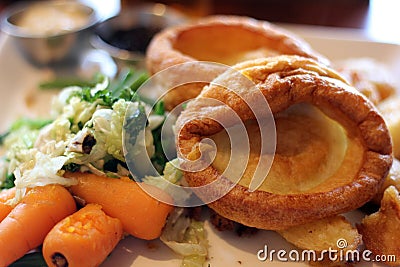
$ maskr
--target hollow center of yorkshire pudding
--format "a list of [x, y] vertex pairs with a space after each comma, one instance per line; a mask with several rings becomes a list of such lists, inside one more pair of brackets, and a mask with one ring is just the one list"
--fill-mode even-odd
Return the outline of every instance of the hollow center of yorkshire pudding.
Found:
[[[328, 117], [317, 108], [310, 104], [303, 103], [292, 106], [286, 110], [274, 115], [277, 134], [277, 143], [275, 156], [270, 171], [258, 189], [277, 194], [292, 194], [308, 192], [324, 192], [351, 182], [357, 174], [363, 160], [363, 147], [359, 137], [347, 133], [341, 125]], [[243, 186], [248, 187], [252, 179], [260, 157], [267, 157], [261, 151], [261, 139], [258, 124], [255, 120], [245, 122], [250, 144], [249, 162], [239, 184]], [[223, 173], [227, 166], [231, 155], [231, 143], [226, 131], [222, 131], [210, 137], [217, 145], [217, 153], [212, 165], [219, 173]], [[237, 170], [239, 173], [243, 170]]]
[[260, 33], [244, 28], [225, 25], [215, 25], [209, 26], [205, 25], [192, 28], [190, 28], [179, 33], [173, 45], [175, 50], [199, 60], [217, 62], [230, 65], [246, 60], [269, 56], [278, 55], [279, 53], [271, 47], [271, 40]]

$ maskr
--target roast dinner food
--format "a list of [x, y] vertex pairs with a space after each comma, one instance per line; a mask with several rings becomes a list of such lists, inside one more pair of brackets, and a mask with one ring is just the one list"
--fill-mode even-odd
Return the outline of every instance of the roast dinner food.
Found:
[[[200, 61], [208, 61], [231, 65], [245, 60], [281, 54], [291, 54], [309, 57], [328, 64], [328, 60], [314, 50], [304, 41], [292, 33], [265, 21], [261, 21], [246, 17], [232, 16], [224, 16], [220, 15], [203, 18], [191, 23], [165, 29], [153, 38], [147, 50], [146, 57], [147, 70], [152, 74], [181, 63]], [[171, 109], [181, 103], [198, 95], [205, 83], [182, 86], [167, 93], [164, 98], [166, 108]], [[192, 70], [194, 72], [212, 72], [212, 69], [199, 67]], [[164, 81], [167, 86], [169, 81]], [[178, 81], [170, 81], [175, 83]]]
[[400, 200], [399, 191], [393, 186], [389, 186], [385, 191], [381, 202], [381, 206], [378, 212], [377, 212], [365, 217], [362, 222], [358, 227], [363, 237], [363, 239], [367, 248], [377, 255], [396, 255], [396, 261], [387, 263], [390, 265], [395, 266], [399, 266], [400, 262], [399, 258], [400, 254], [399, 240], [400, 224]]
[[[128, 70], [114, 81], [100, 74], [90, 81], [73, 83], [63, 89], [53, 100], [50, 120], [30, 119], [17, 120], [0, 138], [4, 154], [0, 163], [0, 266], [7, 266], [32, 251], [48, 266], [99, 266], [126, 235], [145, 240], [159, 239], [182, 258], [182, 266], [202, 266], [207, 265], [209, 244], [201, 216], [193, 216], [195, 208], [176, 207], [158, 200], [144, 192], [145, 187], [168, 198], [162, 190], [168, 183], [192, 187], [194, 192], [215, 214], [213, 221], [225, 220], [232, 230], [236, 224], [253, 229], [274, 230], [299, 249], [312, 250], [323, 255], [323, 251], [329, 248], [347, 251], [358, 250], [363, 245], [375, 254], [389, 253], [400, 258], [398, 239], [400, 174], [398, 161], [392, 157], [392, 137], [400, 130], [400, 116], [392, 115], [400, 98], [391, 86], [383, 89], [367, 75], [356, 75], [346, 78], [346, 73], [361, 73], [359, 69], [337, 67], [298, 37], [267, 22], [244, 17], [230, 16], [214, 16], [164, 30], [153, 39], [147, 51], [148, 73], [155, 74], [181, 63], [191, 63], [190, 68], [166, 77], [161, 86], [166, 94], [152, 107], [137, 91], [149, 76]], [[161, 129], [169, 114], [165, 109], [171, 109], [188, 100], [174, 125], [178, 159], [166, 160], [161, 143]], [[134, 164], [141, 166], [143, 159], [127, 153], [126, 142], [135, 149], [142, 149], [161, 175], [140, 177], [129, 170], [128, 155], [134, 156]], [[380, 205], [380, 209], [355, 223], [344, 216], [370, 202]], [[207, 82], [198, 81], [173, 88], [168, 86], [178, 83], [183, 74], [204, 73], [213, 79]], [[265, 175], [257, 186], [252, 186], [261, 159], [269, 159], [270, 166], [261, 165]], [[230, 134], [240, 124], [247, 138], [235, 143]], [[337, 265], [346, 264], [353, 259], [334, 261], [325, 257], [312, 263]], [[223, 64], [226, 70], [205, 68], [197, 61], [210, 61]], [[358, 88], [359, 84], [375, 84], [374, 90]], [[243, 160], [230, 164], [232, 154]], [[248, 144], [248, 150], [232, 149], [242, 147], [238, 143]], [[273, 150], [264, 149], [264, 144], [273, 144]], [[273, 131], [265, 140], [264, 129]], [[342, 238], [346, 240], [346, 247], [337, 242]], [[259, 117], [255, 111], [269, 111]], [[238, 83], [244, 79], [250, 86]], [[266, 129], [260, 125], [266, 119]], [[211, 201], [213, 195], [221, 196]]]
[[[249, 192], [248, 186], [254, 174], [259, 158], [264, 156], [260, 150], [261, 139], [255, 115], [241, 97], [243, 87], [237, 86], [236, 79], [229, 75], [221, 75], [203, 89], [199, 96], [190, 102], [177, 120], [177, 146], [184, 160], [197, 160], [199, 153], [198, 143], [205, 137], [211, 138], [216, 144], [217, 149], [216, 156], [212, 164], [203, 170], [195, 172], [187, 171], [184, 176], [189, 185], [198, 187], [208, 184], [217, 179], [230, 179], [221, 176], [230, 161], [231, 146], [229, 137], [219, 122], [209, 118], [218, 118], [223, 116], [214, 113], [227, 114], [228, 107], [236, 112], [245, 124], [250, 143], [250, 155], [247, 167], [239, 182], [229, 193], [208, 205], [218, 213], [227, 218], [252, 227], [270, 230], [280, 230], [353, 210], [360, 207], [367, 202], [377, 193], [389, 170], [392, 162], [392, 152], [390, 135], [383, 119], [375, 107], [355, 89], [345, 82], [337, 73], [325, 66], [311, 59], [297, 56], [277, 56], [242, 62], [232, 67], [254, 82], [256, 86], [249, 89], [260, 90], [267, 101], [275, 119], [277, 144], [272, 166], [263, 183], [257, 191]], [[218, 104], [210, 106], [210, 99], [219, 100]], [[228, 121], [224, 127], [235, 127]], [[246, 91], [248, 95], [257, 93]]]
[[392, 76], [391, 77], [390, 72], [384, 64], [368, 58], [358, 58], [356, 59], [352, 59], [336, 62], [335, 67], [353, 86], [375, 104], [377, 104], [388, 98], [396, 94], [396, 86]]
[[[187, 103], [176, 124], [177, 149], [183, 161], [185, 182], [196, 188], [222, 181], [207, 189], [194, 191], [221, 217], [212, 220], [218, 222], [225, 221], [233, 229], [230, 220], [252, 227], [277, 231], [288, 241], [303, 249], [321, 250], [329, 247], [343, 235], [349, 243], [345, 250], [358, 249], [361, 242], [361, 235], [346, 219], [337, 215], [359, 208], [373, 199], [378, 204], [385, 189], [394, 183], [398, 186], [396, 167], [388, 174], [392, 164], [392, 147], [391, 138], [385, 119], [389, 124], [391, 135], [396, 136], [399, 121], [394, 110], [398, 99], [395, 82], [389, 79], [384, 66], [372, 60], [364, 59], [331, 64], [296, 37], [268, 24], [246, 18], [221, 16], [202, 19], [192, 24], [165, 30], [153, 39], [147, 54], [147, 65], [150, 72], [154, 73], [175, 65], [196, 60], [205, 60], [227, 64], [255, 83], [254, 90], [260, 90], [267, 101], [274, 117], [277, 142], [272, 166], [264, 181], [256, 191], [248, 190], [259, 160], [264, 156], [261, 147], [261, 136], [256, 117], [241, 96], [254, 93], [245, 88], [238, 88], [235, 77], [226, 73], [220, 74], [209, 84], [187, 84], [169, 91], [164, 97], [167, 108], [171, 109], [186, 100], [198, 96]], [[235, 127], [230, 119], [222, 126], [220, 122], [212, 119], [227, 116], [229, 109], [234, 110], [244, 124], [249, 136], [250, 154], [245, 170], [233, 170], [242, 174], [239, 181], [223, 176], [230, 163], [232, 148], [238, 145], [231, 142], [226, 126]], [[200, 164], [207, 167], [199, 171], [189, 169], [192, 163], [195, 170], [207, 151], [201, 151], [202, 139], [212, 139], [216, 148], [214, 161]], [[232, 188], [225, 196], [209, 203], [210, 195], [218, 195], [223, 186]], [[189, 71], [211, 71], [200, 66]], [[252, 36], [261, 32], [264, 37], [258, 36], [255, 42]], [[396, 245], [390, 243], [392, 253], [395, 249]], [[276, 39], [277, 34], [286, 37]], [[315, 230], [319, 238], [312, 235]], [[167, 81], [165, 89], [170, 90]], [[217, 100], [218, 105], [209, 99]], [[380, 112], [375, 105], [381, 107]]]
[[[329, 261], [328, 257], [323, 258], [322, 252], [328, 248], [332, 248], [338, 250], [343, 249], [343, 251], [356, 251], [361, 243], [361, 234], [359, 234], [356, 228], [342, 215], [337, 215], [335, 216], [329, 217], [301, 225], [278, 231], [280, 235], [284, 237], [289, 242], [301, 249], [312, 250], [318, 253], [318, 257], [323, 259], [318, 264], [324, 266], [331, 266], [329, 265], [337, 266], [342, 264], [346, 264], [346, 260]], [[338, 242], [338, 237], [347, 242], [346, 247], [341, 246]], [[313, 263], [317, 264], [315, 260]]]

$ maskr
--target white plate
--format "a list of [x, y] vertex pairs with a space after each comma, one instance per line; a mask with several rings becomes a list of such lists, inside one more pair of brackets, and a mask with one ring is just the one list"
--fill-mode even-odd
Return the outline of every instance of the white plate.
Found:
[[[35, 68], [26, 62], [15, 49], [13, 44], [7, 36], [0, 35], [0, 108], [1, 114], [0, 129], [4, 130], [17, 117], [23, 115], [36, 116], [46, 114], [51, 93], [40, 93], [42, 105], [37, 105], [35, 113], [27, 110], [26, 103], [27, 98], [36, 98], [39, 93], [35, 89], [37, 84], [45, 78], [52, 74], [51, 70]], [[361, 57], [370, 57], [387, 64], [398, 78], [400, 75], [400, 49], [398, 45], [375, 42], [370, 40], [361, 31], [345, 30], [330, 28], [296, 26], [291, 25], [281, 25], [301, 36], [311, 44], [313, 48], [333, 60]], [[209, 256], [209, 266], [285, 266], [290, 263], [277, 260], [261, 262], [257, 257], [257, 252], [267, 244], [269, 250], [278, 250], [283, 249], [288, 251], [296, 248], [282, 239], [279, 235], [271, 231], [260, 231], [252, 237], [239, 237], [232, 233], [222, 233], [217, 231], [206, 221], [206, 227], [210, 243]], [[123, 240], [102, 265], [104, 267], [125, 266], [151, 266], [176, 267], [180, 266], [180, 259], [159, 241], [144, 241], [129, 237]], [[360, 212], [352, 212], [349, 216], [355, 222], [363, 216]], [[292, 266], [309, 266], [303, 262], [291, 262]], [[372, 263], [360, 263], [355, 266], [372, 266]]]

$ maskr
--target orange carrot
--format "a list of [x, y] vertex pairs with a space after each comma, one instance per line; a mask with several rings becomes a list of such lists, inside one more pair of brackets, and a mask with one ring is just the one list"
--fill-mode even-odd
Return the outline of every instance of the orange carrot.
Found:
[[97, 266], [105, 260], [108, 255], [115, 247], [122, 237], [123, 233], [122, 223], [117, 219], [110, 217], [103, 212], [101, 206], [96, 204], [88, 204], [77, 212], [67, 217], [58, 223], [49, 233], [46, 237], [43, 244], [43, 256], [48, 266], [65, 267]]
[[[87, 173], [66, 173], [65, 177], [75, 178], [79, 181], [77, 184], [70, 187], [71, 192], [75, 195], [83, 199], [88, 203], [96, 203], [101, 205], [105, 213], [112, 217], [120, 219], [126, 232], [138, 238], [149, 240], [159, 237], [168, 215], [173, 208], [172, 206], [161, 202], [155, 199], [142, 190], [140, 186], [135, 182], [126, 177], [118, 179], [99, 176]], [[154, 186], [150, 188], [156, 191], [163, 192]]]
[[13, 207], [13, 206], [6, 204], [7, 201], [12, 199], [15, 195], [15, 187], [11, 188], [2, 190], [0, 193], [0, 222], [10, 213]]
[[76, 205], [74, 200], [70, 193], [63, 187], [59, 185], [45, 185], [47, 186], [37, 187], [31, 189], [0, 224], [0, 266], [7, 266], [31, 250], [42, 244], [45, 237], [55, 224], [67, 216], [73, 213], [76, 209]]

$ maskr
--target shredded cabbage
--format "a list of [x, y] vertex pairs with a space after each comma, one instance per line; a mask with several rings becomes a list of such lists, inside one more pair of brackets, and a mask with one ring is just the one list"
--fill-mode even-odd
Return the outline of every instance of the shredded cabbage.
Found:
[[[17, 129], [12, 129], [2, 137], [3, 146], [6, 152], [0, 163], [0, 188], [10, 178], [10, 184], [17, 188], [17, 193], [13, 203], [17, 203], [23, 196], [27, 188], [49, 184], [60, 184], [68, 187], [76, 181], [62, 177], [64, 170], [88, 170], [99, 175], [106, 175], [115, 177], [130, 175], [129, 171], [126, 166], [123, 151], [123, 126], [127, 109], [129, 105], [139, 106], [138, 97], [134, 97], [135, 93], [131, 85], [136, 88], [144, 81], [145, 75], [136, 76], [128, 73], [122, 82], [111, 85], [108, 78], [102, 76], [94, 86], [90, 87], [71, 86], [63, 89], [52, 101], [52, 112], [53, 120], [50, 124], [44, 123], [38, 124], [30, 129], [22, 126]], [[147, 127], [144, 132], [146, 136], [145, 150], [150, 156], [154, 153], [154, 149], [151, 129]], [[152, 119], [152, 126], [161, 124], [164, 119], [157, 116]], [[142, 107], [149, 109], [145, 104], [141, 103]], [[109, 171], [106, 166], [112, 166]]]
[[67, 158], [62, 156], [56, 157], [46, 154], [37, 151], [33, 160], [22, 163], [19, 167], [15, 169], [14, 173], [15, 177], [15, 181], [14, 181], [17, 192], [16, 197], [9, 202], [12, 205], [18, 203], [22, 198], [27, 188], [31, 188], [37, 186], [43, 186], [49, 184], [60, 184], [66, 186], [71, 186], [77, 182], [73, 179], [65, 178], [60, 175], [59, 176], [59, 172], [67, 160]]
[[182, 202], [188, 199], [192, 196], [192, 191], [187, 191], [177, 190], [179, 189], [173, 185], [182, 185], [182, 179], [181, 179], [183, 175], [182, 171], [175, 167], [178, 164], [179, 160], [177, 158], [166, 163], [163, 173], [163, 175], [157, 176], [145, 176], [142, 180], [144, 183], [155, 186], [159, 188], [171, 196], [173, 196], [175, 201]]
[[188, 217], [185, 213], [185, 209], [181, 208], [175, 208], [173, 212], [170, 216], [160, 238], [162, 242], [172, 249], [176, 253], [184, 257], [181, 266], [192, 267], [203, 266], [206, 261], [206, 259], [208, 252], [208, 242], [203, 222], [197, 221]]
[[[165, 111], [162, 102], [158, 103], [151, 114], [151, 107], [140, 101], [135, 91], [148, 77], [142, 74], [136, 76], [128, 72], [118, 84], [111, 84], [107, 78], [102, 76], [97, 84], [83, 87], [73, 86], [65, 88], [53, 99], [51, 113], [52, 121], [32, 121], [30, 128], [22, 121], [18, 126], [1, 136], [1, 143], [6, 152], [0, 160], [0, 189], [4, 185], [16, 187], [16, 193], [14, 198], [7, 202], [12, 205], [17, 204], [24, 196], [28, 188], [50, 184], [59, 184], [65, 186], [70, 186], [76, 183], [75, 179], [62, 177], [65, 171], [89, 171], [96, 174], [116, 177], [132, 175], [127, 168], [123, 147], [123, 138], [130, 141], [129, 157], [139, 169], [138, 176], [141, 170], [149, 162], [143, 163], [145, 158], [158, 157], [160, 170], [164, 169], [163, 176], [148, 176], [144, 178], [145, 182], [159, 187], [175, 196], [170, 190], [174, 190], [173, 184], [178, 185], [182, 182], [182, 172], [174, 167], [178, 162], [178, 158], [164, 165], [167, 160], [164, 154], [160, 154], [160, 142], [161, 126], [165, 119]], [[189, 267], [204, 266], [209, 248], [203, 223], [187, 217], [183, 208], [176, 208], [169, 217], [160, 239], [174, 251], [183, 257], [182, 266]], [[130, 121], [130, 131], [123, 137], [126, 111], [135, 111]], [[191, 192], [178, 196], [184, 199], [191, 197]], [[146, 126], [143, 130], [142, 123], [146, 121]], [[155, 147], [154, 140], [158, 140]]]
[[182, 171], [174, 166], [177, 166], [179, 163], [179, 159], [178, 158], [171, 160], [172, 161], [166, 163], [165, 168], [163, 172], [164, 176], [165, 179], [172, 183], [173, 183], [177, 184], [181, 179], [183, 175]]
[[[22, 127], [17, 130], [10, 133], [4, 141], [4, 148], [6, 152], [3, 162], [2, 166], [5, 170], [0, 171], [6, 175], [13, 173], [17, 166], [24, 162], [32, 160], [34, 158], [34, 154], [31, 151], [38, 136], [39, 132], [38, 130], [31, 130], [26, 127]], [[2, 174], [1, 180], [4, 181], [5, 177]]]
[[[176, 253], [183, 256], [182, 267], [200, 267], [204, 265], [208, 252], [208, 240], [207, 240], [203, 222], [192, 219], [185, 213], [186, 209], [182, 208], [175, 208], [169, 217], [160, 238], [162, 242], [172, 249]], [[183, 194], [181, 192], [178, 194], [173, 191], [175, 187], [170, 185], [174, 184], [178, 185], [182, 183], [183, 172], [175, 167], [179, 163], [179, 159], [174, 159], [167, 163], [164, 169], [163, 176], [146, 176], [143, 180], [143, 182], [160, 188], [165, 192], [177, 198], [187, 199], [191, 197], [191, 193]]]
[[99, 110], [93, 114], [92, 120], [94, 131], [94, 136], [97, 142], [104, 143], [104, 147], [107, 153], [119, 160], [125, 161], [123, 153], [122, 137], [123, 127], [125, 116], [128, 106], [132, 102], [125, 101], [124, 99], [120, 99], [112, 105], [112, 110]]
[[8, 174], [7, 169], [8, 171], [8, 162], [6, 160], [2, 159], [0, 161], [0, 185], [3, 185], [5, 182]]
[[64, 107], [68, 104], [69, 99], [74, 95], [75, 95], [81, 91], [81, 88], [77, 86], [71, 86], [63, 89], [57, 96], [52, 99], [51, 108], [51, 116], [55, 118], [56, 117], [60, 116], [63, 112], [64, 111]]

